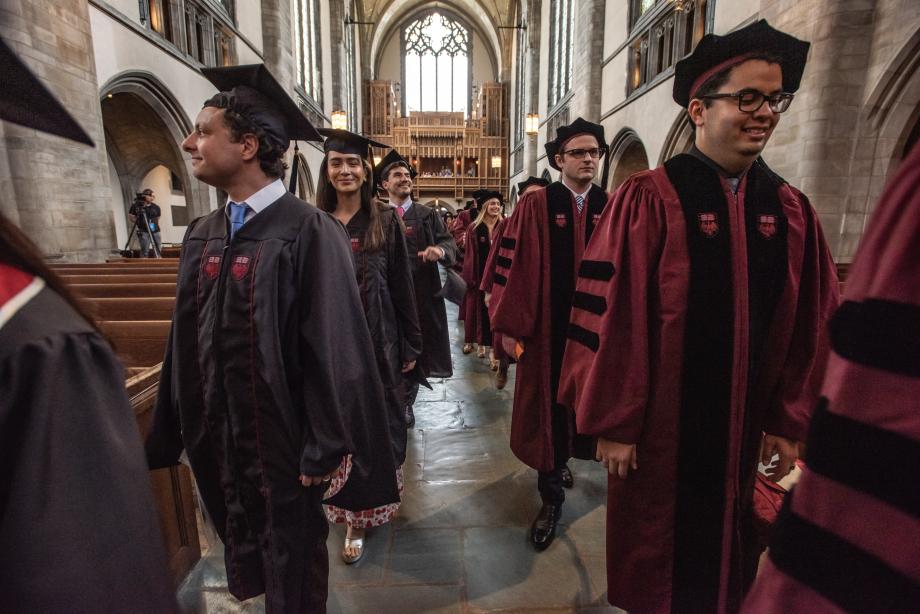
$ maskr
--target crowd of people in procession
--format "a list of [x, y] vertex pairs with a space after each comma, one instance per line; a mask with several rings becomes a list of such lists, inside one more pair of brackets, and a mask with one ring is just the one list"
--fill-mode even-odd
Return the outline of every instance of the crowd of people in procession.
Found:
[[[815, 529], [829, 513], [847, 518], [848, 501], [873, 501], [871, 526], [886, 532], [885, 519], [900, 519], [917, 536], [916, 500], [849, 477], [838, 439], [869, 432], [912, 460], [918, 458], [916, 413], [905, 415], [919, 388], [916, 343], [890, 329], [891, 355], [861, 332], [877, 316], [916, 326], [918, 264], [920, 153], [914, 151], [885, 198], [853, 273], [852, 296], [840, 311], [835, 267], [809, 199], [767, 167], [760, 155], [800, 84], [809, 45], [760, 21], [725, 36], [708, 35], [676, 67], [673, 94], [694, 130], [694, 146], [658, 168], [634, 175], [610, 195], [595, 183], [607, 149], [603, 126], [579, 118], [559, 128], [545, 150], [559, 181], [531, 178], [517, 185], [519, 200], [508, 217], [503, 193], [481, 189], [448, 226], [439, 212], [413, 198], [415, 167], [393, 148], [375, 167], [371, 148], [387, 146], [350, 131], [314, 128], [264, 65], [202, 69], [218, 92], [205, 102], [183, 146], [197, 178], [229, 195], [225, 205], [188, 225], [179, 266], [176, 304], [146, 456], [149, 469], [189, 463], [206, 513], [223, 543], [230, 592], [241, 601], [264, 593], [268, 612], [323, 612], [328, 595], [328, 523], [348, 525], [340, 558], [352, 565], [365, 555], [367, 531], [390, 521], [399, 510], [408, 437], [419, 388], [453, 375], [442, 275], [460, 277], [466, 288], [458, 313], [464, 324], [463, 353], [487, 360], [500, 390], [516, 364], [510, 443], [514, 455], [536, 471], [540, 504], [528, 536], [539, 552], [552, 544], [574, 476], [567, 463], [574, 458], [600, 461], [607, 470], [607, 598], [629, 612], [847, 611], [826, 585], [836, 563], [869, 575], [850, 579], [857, 604], [916, 605], [919, 587], [914, 545], [891, 540], [882, 566], [834, 556], [849, 540], [872, 541], [841, 520], [830, 529]], [[89, 319], [10, 222], [2, 221], [0, 260], [1, 458], [20, 469], [0, 481], [0, 592], [34, 612], [88, 596], [107, 610], [174, 611], [143, 473], [117, 362]], [[13, 540], [15, 522], [41, 509], [71, 528], [99, 511], [90, 506], [66, 520], [57, 485], [76, 501], [78, 484], [22, 467], [40, 462], [42, 446], [61, 443], [48, 416], [11, 420], [26, 399], [52, 406], [60, 401], [31, 391], [47, 368], [57, 384], [82, 388], [68, 404], [92, 403], [95, 420], [84, 426], [117, 443], [94, 443], [86, 474], [107, 466], [105, 498], [120, 510], [116, 529], [134, 542], [106, 567], [79, 570], [72, 554], [56, 569], [56, 589], [29, 577], [35, 565], [13, 569], [8, 550], [37, 547]], [[775, 528], [771, 559], [762, 565], [754, 495], [760, 462], [775, 483], [795, 468], [810, 430], [809, 468]], [[283, 157], [293, 139], [323, 141], [316, 205], [309, 206], [285, 188]], [[133, 568], [147, 580], [107, 594], [106, 570]], [[35, 345], [51, 322], [59, 339]], [[879, 297], [902, 307], [867, 307]], [[38, 559], [62, 547], [48, 542]], [[884, 238], [898, 227], [896, 247]], [[898, 388], [880, 383], [898, 376]]]

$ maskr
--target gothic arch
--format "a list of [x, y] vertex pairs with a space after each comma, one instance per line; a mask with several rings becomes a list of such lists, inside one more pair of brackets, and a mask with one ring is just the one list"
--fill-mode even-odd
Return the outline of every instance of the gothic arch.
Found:
[[296, 155], [298, 159], [297, 166], [297, 172], [298, 180], [297, 193], [298, 197], [307, 202], [313, 204], [316, 194], [314, 181], [307, 161], [304, 155], [298, 152]]
[[658, 162], [659, 167], [665, 163], [665, 162], [676, 155], [688, 152], [694, 141], [694, 133], [689, 123], [687, 114], [682, 109], [674, 121], [665, 139]]
[[544, 169], [542, 173], [541, 174], [541, 178], [551, 183], [553, 180], [551, 175], [548, 169]]
[[418, 0], [393, 0], [382, 13], [373, 32], [368, 57], [368, 65], [373, 68], [372, 79], [379, 75], [379, 63], [382, 58], [382, 53], [387, 43], [412, 21], [428, 13], [435, 11], [441, 12], [458, 21], [486, 42], [486, 50], [489, 56], [495, 80], [500, 81], [503, 77], [501, 69], [502, 48], [495, 26], [474, 0], [449, 0], [438, 2], [434, 8], [431, 3]]
[[648, 157], [644, 145], [636, 132], [630, 128], [624, 128], [617, 135], [610, 144], [605, 170], [603, 184], [608, 192], [612, 192], [632, 174], [649, 168]]
[[[100, 95], [106, 144], [122, 182], [121, 189], [127, 204], [131, 202], [138, 183], [153, 167], [160, 165], [167, 167], [180, 178], [185, 195], [190, 219], [206, 214], [210, 209], [209, 187], [193, 177], [190, 161], [182, 154], [181, 143], [192, 130], [193, 125], [176, 98], [156, 76], [146, 71], [127, 71], [117, 75], [101, 86]], [[146, 154], [137, 154], [137, 140], [149, 141], [150, 145]]]

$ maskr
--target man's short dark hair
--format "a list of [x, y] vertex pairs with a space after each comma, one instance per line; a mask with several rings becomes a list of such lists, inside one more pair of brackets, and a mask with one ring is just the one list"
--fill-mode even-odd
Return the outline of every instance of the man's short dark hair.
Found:
[[[691, 99], [700, 99], [705, 107], [708, 108], [712, 105], [714, 101], [704, 97], [718, 92], [728, 81], [732, 70], [741, 64], [753, 60], [761, 60], [771, 64], [781, 64], [782, 60], [778, 56], [766, 53], [756, 54], [746, 58], [743, 62], [726, 68], [714, 74], [701, 85], [696, 92], [694, 92]], [[695, 132], [696, 127], [688, 111], [687, 118], [691, 128]]]
[[380, 182], [387, 181], [389, 180], [389, 176], [392, 170], [396, 169], [398, 167], [404, 168], [408, 172], [412, 173], [407, 164], [401, 161], [397, 161], [388, 165], [382, 172], [380, 178]]
[[152, 189], [148, 188], [142, 191], [141, 194], [145, 196], [152, 196], [154, 193]]
[[239, 142], [245, 134], [254, 134], [258, 141], [258, 150], [257, 155], [261, 169], [268, 177], [283, 178], [285, 173], [285, 166], [283, 160], [283, 156], [287, 149], [287, 145], [282, 147], [268, 137], [266, 131], [259, 127], [242, 115], [230, 109], [224, 109], [224, 120], [231, 134], [231, 142]]

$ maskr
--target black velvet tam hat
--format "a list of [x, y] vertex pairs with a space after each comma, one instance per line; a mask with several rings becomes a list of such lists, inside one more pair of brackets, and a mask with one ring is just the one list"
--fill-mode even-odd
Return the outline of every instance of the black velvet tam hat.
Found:
[[376, 165], [375, 172], [375, 183], [378, 187], [382, 187], [382, 179], [383, 175], [396, 165], [404, 166], [409, 172], [413, 180], [417, 175], [416, 169], [410, 164], [408, 160], [402, 157], [394, 148], [381, 159], [380, 163]]
[[0, 113], [0, 119], [93, 146], [93, 141], [54, 96], [4, 42], [0, 40]]
[[388, 146], [368, 138], [362, 135], [345, 130], [326, 128], [320, 128], [319, 133], [326, 137], [323, 147], [325, 152], [334, 151], [347, 154], [352, 154], [361, 156], [364, 160], [371, 160], [371, 154], [370, 147], [386, 148]]
[[493, 190], [481, 189], [474, 192], [473, 196], [478, 206], [481, 207], [489, 200], [493, 199], [498, 199], [500, 203], [504, 204], [504, 200], [501, 192]]
[[227, 67], [203, 68], [202, 73], [220, 92], [204, 103], [204, 107], [214, 107], [232, 110], [263, 129], [279, 146], [286, 147], [291, 140], [322, 141], [321, 136], [286, 91], [263, 64], [255, 64]]
[[606, 147], [603, 126], [593, 123], [579, 117], [570, 124], [557, 128], [557, 132], [556, 139], [545, 143], [545, 148], [549, 165], [556, 170], [561, 170], [555, 161], [555, 155], [561, 151], [566, 142], [577, 136], [584, 134], [589, 134], [597, 138], [598, 146], [602, 148]]
[[798, 90], [806, 62], [810, 43], [796, 38], [770, 26], [766, 20], [761, 20], [723, 36], [712, 34], [704, 35], [691, 54], [676, 63], [673, 90], [673, 100], [686, 109], [699, 88], [714, 75], [758, 55], [765, 55], [777, 58], [781, 66], [784, 92], [793, 93]]
[[525, 191], [529, 186], [536, 185], [543, 187], [548, 186], [550, 182], [547, 179], [529, 176], [526, 180], [517, 184], [517, 191], [519, 195]]

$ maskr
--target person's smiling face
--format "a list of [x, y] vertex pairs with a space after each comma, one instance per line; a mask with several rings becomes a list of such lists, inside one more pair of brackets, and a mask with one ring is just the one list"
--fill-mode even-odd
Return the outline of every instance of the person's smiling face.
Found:
[[362, 158], [356, 154], [328, 151], [327, 156], [327, 171], [330, 182], [336, 191], [340, 193], [351, 193], [360, 190], [366, 178], [366, 172]]

